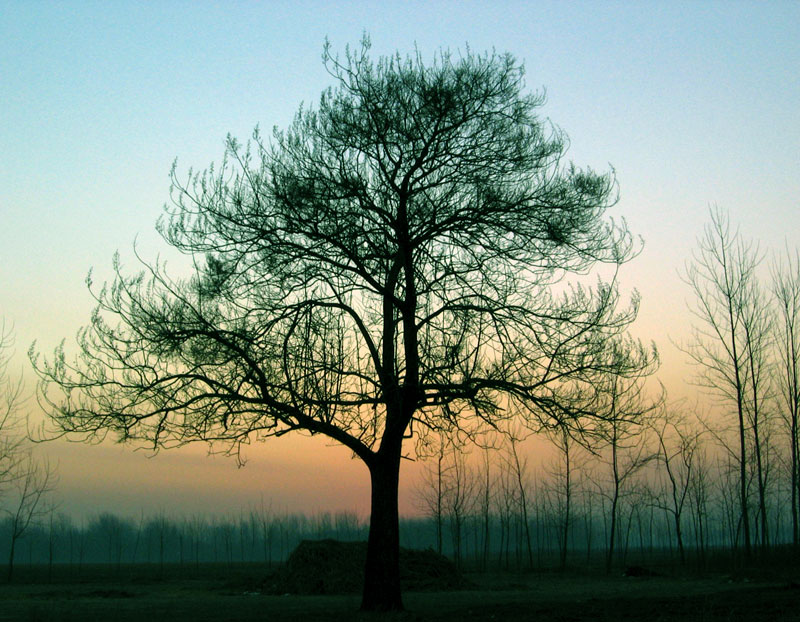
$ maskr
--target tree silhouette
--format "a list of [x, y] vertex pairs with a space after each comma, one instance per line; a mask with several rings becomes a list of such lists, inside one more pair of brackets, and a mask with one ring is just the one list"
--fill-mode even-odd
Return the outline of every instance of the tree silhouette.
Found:
[[24, 437], [20, 432], [19, 410], [23, 400], [23, 391], [22, 378], [14, 379], [9, 372], [9, 366], [13, 344], [13, 336], [11, 330], [7, 328], [4, 320], [0, 320], [0, 500], [2, 500], [7, 485], [19, 477], [18, 469], [25, 456]]
[[[317, 108], [301, 108], [291, 126], [266, 141], [258, 131], [246, 146], [229, 137], [223, 164], [181, 179], [173, 167], [172, 201], [158, 227], [165, 241], [192, 259], [193, 275], [171, 279], [162, 264], [143, 263], [143, 272], [127, 277], [116, 260], [114, 283], [95, 292], [97, 310], [78, 338], [79, 355], [73, 360], [60, 348], [49, 362], [31, 354], [42, 381], [40, 396], [54, 396], [53, 384], [63, 388], [63, 398], [51, 397], [49, 412], [60, 432], [149, 443], [156, 449], [205, 440], [238, 455], [243, 443], [296, 431], [327, 436], [347, 447], [367, 465], [371, 479], [371, 518], [362, 609], [402, 609], [399, 581], [398, 478], [405, 440], [458, 429], [466, 435], [520, 416], [532, 423], [559, 420], [581, 435], [590, 430], [598, 376], [636, 374], [653, 360], [650, 352], [624, 335], [636, 315], [638, 299], [619, 311], [615, 268], [635, 255], [638, 247], [624, 225], [603, 218], [615, 198], [615, 178], [563, 163], [567, 137], [536, 115], [544, 96], [525, 93], [522, 67], [509, 55], [442, 52], [427, 66], [419, 56], [370, 59], [368, 39], [341, 59], [325, 47], [324, 62], [336, 85], [323, 92]], [[610, 265], [611, 278], [592, 287], [565, 281], [569, 273], [587, 275], [597, 263]]]
[[707, 225], [692, 259], [687, 265], [685, 279], [695, 295], [696, 301], [690, 309], [698, 321], [693, 328], [692, 340], [683, 349], [698, 367], [697, 384], [712, 391], [721, 398], [723, 404], [735, 406], [737, 445], [724, 444], [739, 469], [739, 496], [745, 553], [749, 559], [752, 545], [749, 491], [750, 477], [749, 469], [755, 461], [761, 523], [762, 549], [767, 547], [766, 468], [764, 455], [766, 451], [765, 428], [768, 423], [763, 405], [768, 388], [769, 374], [767, 369], [771, 326], [769, 299], [761, 289], [755, 273], [763, 257], [757, 246], [744, 240], [738, 230], [731, 229], [728, 214], [717, 207], [710, 210], [711, 223]]
[[14, 379], [9, 372], [13, 343], [12, 331], [6, 327], [5, 321], [0, 321], [0, 515], [6, 515], [9, 537], [9, 558], [6, 577], [8, 582], [12, 581], [16, 544], [36, 519], [47, 514], [49, 509], [43, 509], [43, 497], [54, 487], [55, 471], [47, 462], [36, 459], [25, 434], [25, 420], [20, 412], [24, 402], [22, 377]]
[[792, 542], [797, 547], [800, 543], [800, 294], [800, 254], [796, 249], [793, 257], [787, 247], [784, 260], [775, 264], [772, 269], [772, 288], [778, 311], [777, 334], [777, 357], [778, 361], [777, 378], [780, 411], [789, 436], [791, 483]]

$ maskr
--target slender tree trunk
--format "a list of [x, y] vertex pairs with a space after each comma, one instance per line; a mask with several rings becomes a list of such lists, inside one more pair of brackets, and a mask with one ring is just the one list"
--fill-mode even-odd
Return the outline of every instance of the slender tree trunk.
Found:
[[490, 546], [490, 490], [491, 486], [490, 477], [490, 465], [488, 453], [484, 452], [485, 465], [485, 475], [483, 495], [482, 517], [483, 519], [483, 541], [481, 565], [481, 570], [486, 571], [488, 566], [488, 561]]
[[398, 611], [403, 609], [400, 586], [399, 565], [399, 526], [398, 493], [400, 453], [398, 447], [397, 451], [387, 455], [379, 454], [369, 466], [371, 479], [371, 511], [364, 585], [361, 609], [365, 611]]
[[796, 548], [800, 545], [800, 514], [798, 511], [798, 500], [800, 500], [800, 477], [798, 477], [798, 472], [800, 468], [798, 452], [798, 419], [796, 410], [792, 413], [791, 420], [791, 451], [792, 471], [791, 475], [792, 483], [792, 513], [793, 535], [793, 543]]
[[519, 457], [516, 447], [516, 442], [512, 439], [511, 444], [512, 455], [514, 460], [514, 467], [515, 475], [519, 496], [519, 501], [523, 524], [527, 549], [529, 569], [534, 567], [529, 520], [528, 516], [527, 497], [523, 478], [525, 469]]
[[623, 548], [622, 557], [623, 564], [625, 564], [628, 558], [629, 551], [630, 545], [630, 534], [632, 529], [633, 519], [635, 509], [632, 504], [630, 511], [628, 515]]
[[12, 533], [8, 566], [7, 577], [7, 582], [11, 583], [13, 576], [14, 560], [16, 543], [16, 539]]
[[779, 309], [780, 325], [778, 344], [777, 348], [781, 367], [782, 381], [779, 385], [785, 402], [786, 414], [785, 418], [790, 436], [791, 476], [791, 489], [792, 543], [796, 548], [800, 543], [800, 455], [798, 451], [798, 415], [800, 411], [800, 370], [797, 365], [800, 361], [800, 354], [798, 350], [800, 323], [800, 251], [793, 258], [786, 248], [788, 263], [775, 265], [772, 274], [772, 285], [773, 295]]
[[685, 565], [685, 554], [682, 530], [681, 519], [681, 514], [678, 510], [673, 513], [674, 526], [675, 524], [676, 542], [678, 547], [681, 566]]
[[615, 539], [617, 527], [616, 525], [617, 511], [617, 506], [618, 498], [616, 493], [615, 493], [611, 503], [610, 527], [609, 540], [606, 563], [606, 570], [609, 574], [611, 571], [615, 549]]
[[620, 479], [618, 459], [616, 429], [615, 427], [611, 444], [612, 456], [613, 490], [611, 502], [610, 517], [610, 528], [609, 539], [606, 563], [606, 572], [610, 574], [612, 566], [615, 549], [617, 525], [617, 515], [620, 492]]
[[[738, 350], [736, 327], [739, 323], [738, 318], [739, 310], [734, 310], [734, 301], [729, 294], [727, 301], [727, 308], [729, 317], [731, 358], [734, 373], [735, 387], [737, 399], [737, 411], [740, 455], [739, 460], [739, 474], [741, 517], [744, 533], [745, 555], [749, 560], [751, 553], [750, 527], [747, 488], [747, 463], [746, 440], [745, 436], [746, 428], [744, 410], [744, 391], [741, 366]], [[727, 259], [723, 259], [723, 267], [725, 275], [725, 282], [729, 283]]]
[[793, 543], [796, 547], [800, 545], [800, 446], [800, 431], [798, 427], [798, 416], [800, 412], [800, 387], [798, 382], [800, 378], [800, 371], [797, 366], [800, 355], [795, 349], [795, 335], [794, 322], [790, 331], [791, 341], [789, 348], [790, 357], [789, 366], [790, 371], [787, 385], [790, 396], [789, 396], [791, 427], [792, 480], [792, 506], [793, 528]]
[[745, 457], [746, 451], [745, 433], [744, 422], [741, 414], [739, 418], [740, 452], [741, 454], [739, 475], [740, 479], [740, 492], [741, 520], [744, 532], [744, 536], [745, 556], [749, 559], [751, 552], [751, 548], [748, 497], [747, 490], [747, 478]]
[[508, 520], [505, 513], [501, 508], [500, 519], [500, 543], [498, 561], [498, 567], [503, 568], [504, 554], [505, 556], [505, 568], [508, 568], [508, 553], [507, 555], [508, 539], [510, 538], [508, 526]]
[[569, 532], [571, 520], [571, 498], [572, 494], [571, 483], [571, 470], [570, 455], [569, 438], [565, 432], [564, 437], [565, 476], [564, 489], [565, 497], [562, 546], [560, 563], [562, 569], [566, 568]]
[[437, 539], [437, 550], [438, 554], [442, 555], [443, 541], [443, 527], [442, 523], [443, 519], [443, 467], [444, 451], [442, 448], [438, 457], [437, 468], [437, 486], [436, 517]]
[[760, 419], [761, 415], [759, 397], [759, 371], [756, 367], [756, 356], [762, 352], [753, 345], [753, 336], [750, 332], [750, 327], [746, 325], [745, 330], [747, 345], [748, 362], [750, 370], [750, 386], [752, 393], [752, 425], [757, 474], [757, 480], [759, 500], [759, 508], [761, 532], [760, 545], [762, 552], [766, 550], [769, 541], [768, 536], [768, 519], [766, 511], [766, 491], [764, 469], [762, 455], [762, 442], [760, 430]]
[[760, 547], [763, 553], [769, 545], [768, 526], [768, 519], [766, 509], [766, 491], [761, 442], [757, 419], [754, 420], [753, 427], [757, 474], [757, 478], [759, 501], [759, 514], [761, 531], [760, 536]]

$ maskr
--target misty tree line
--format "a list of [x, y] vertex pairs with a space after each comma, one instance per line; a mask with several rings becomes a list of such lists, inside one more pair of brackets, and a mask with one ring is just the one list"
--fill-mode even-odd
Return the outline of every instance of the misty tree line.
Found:
[[[500, 460], [489, 461], [496, 449], [477, 450], [477, 455], [466, 456], [454, 446], [444, 450], [428, 464], [417, 497], [428, 518], [426, 542], [464, 567], [480, 569], [499, 568], [516, 569], [578, 565], [604, 565], [609, 569], [631, 563], [668, 560], [702, 566], [715, 552], [744, 552], [743, 532], [738, 497], [735, 465], [701, 418], [662, 404], [648, 421], [617, 444], [588, 449], [554, 434], [555, 454], [537, 468], [532, 468], [535, 454], [524, 454], [524, 444], [509, 441], [500, 452]], [[776, 452], [767, 498], [768, 547], [782, 546], [793, 541], [790, 473]], [[752, 521], [757, 527], [754, 535], [761, 541], [761, 520], [756, 504], [751, 504]]]
[[[427, 517], [401, 519], [401, 543], [409, 548], [433, 548], [467, 569], [550, 567], [560, 564], [638, 563], [666, 557], [701, 562], [718, 550], [743, 548], [734, 474], [726, 456], [715, 451], [712, 436], [679, 434], [689, 428], [671, 428], [663, 437], [666, 452], [657, 453], [664, 430], [656, 426], [640, 433], [655, 446], [656, 454], [645, 456], [642, 441], [626, 444], [620, 453], [615, 552], [609, 548], [615, 482], [610, 446], [592, 453], [562, 442], [554, 459], [534, 471], [523, 444], [509, 443], [500, 452], [501, 460], [490, 461], [488, 449], [468, 455], [452, 446], [428, 463], [416, 496]], [[271, 565], [283, 561], [302, 539], [364, 540], [369, 529], [366, 519], [350, 512], [306, 514], [277, 512], [263, 505], [236, 515], [213, 517], [198, 515], [180, 518], [159, 514], [134, 518], [105, 513], [78, 522], [50, 506], [17, 542], [14, 563], [19, 564], [67, 564], [78, 569], [85, 564], [196, 564], [256, 562]], [[777, 478], [769, 500], [772, 545], [792, 541], [788, 483]], [[0, 523], [0, 555], [7, 560], [11, 538], [11, 519]], [[667, 460], [678, 488], [677, 502], [667, 468]]]
[[[450, 557], [464, 569], [521, 569], [570, 565], [616, 566], [664, 559], [701, 564], [718, 551], [744, 550], [735, 464], [705, 423], [693, 414], [662, 404], [616, 442], [587, 449], [556, 433], [550, 439], [556, 451], [536, 469], [532, 460], [539, 455], [528, 443], [509, 440], [500, 447], [465, 450], [448, 443], [426, 465], [414, 496], [424, 516], [400, 520], [401, 545], [411, 548], [432, 548]], [[369, 521], [351, 512], [305, 514], [276, 511], [264, 503], [241, 513], [215, 517], [196, 515], [181, 518], [159, 514], [132, 518], [105, 513], [78, 522], [51, 506], [46, 507], [16, 545], [15, 564], [67, 564], [78, 569], [85, 564], [178, 564], [182, 565], [252, 563], [271, 565], [284, 561], [300, 541], [307, 539], [365, 540]], [[767, 501], [769, 546], [792, 542], [790, 474], [776, 444]], [[12, 524], [8, 518], [0, 524], [0, 555], [8, 558]], [[754, 534], [761, 542], [759, 504], [752, 503]]]
[[[301, 540], [331, 538], [346, 540], [364, 540], [368, 526], [352, 512], [320, 513], [310, 516], [302, 514], [276, 513], [262, 505], [256, 509], [224, 517], [212, 517], [197, 515], [181, 518], [170, 517], [162, 513], [132, 518], [105, 512], [81, 521], [76, 521], [52, 507], [27, 531], [17, 547], [14, 560], [16, 564], [67, 564], [78, 567], [84, 564], [183, 564], [260, 562], [269, 565], [285, 560]], [[6, 519], [0, 526], [3, 541], [0, 545], [0, 553], [8, 557], [11, 532], [10, 522]]]

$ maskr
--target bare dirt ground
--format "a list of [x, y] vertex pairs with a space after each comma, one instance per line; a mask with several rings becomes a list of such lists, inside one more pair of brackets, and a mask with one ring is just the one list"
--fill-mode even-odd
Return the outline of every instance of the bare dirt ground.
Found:
[[18, 583], [0, 585], [0, 620], [27, 621], [72, 621], [103, 620], [156, 622], [259, 620], [398, 620], [407, 621], [482, 620], [525, 620], [570, 622], [595, 621], [707, 621], [778, 622], [800, 620], [800, 584], [783, 572], [776, 576], [734, 577], [722, 574], [699, 577], [677, 576], [639, 577], [610, 576], [572, 572], [546, 572], [522, 574], [496, 573], [469, 576], [475, 586], [471, 589], [451, 592], [409, 592], [403, 595], [407, 611], [397, 615], [358, 614], [358, 595], [314, 596], [268, 595], [259, 590], [264, 581], [253, 568], [233, 570], [218, 567], [193, 573], [175, 569], [165, 574], [154, 568], [140, 568], [134, 572], [106, 576], [110, 570], [84, 572], [80, 579], [63, 571], [48, 579], [20, 576]]

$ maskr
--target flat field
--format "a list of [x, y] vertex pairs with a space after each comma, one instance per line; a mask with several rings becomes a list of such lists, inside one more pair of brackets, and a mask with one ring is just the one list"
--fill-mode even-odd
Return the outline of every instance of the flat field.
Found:
[[0, 621], [133, 621], [208, 622], [260, 620], [274, 621], [373, 620], [534, 620], [538, 622], [625, 621], [648, 620], [775, 622], [800, 620], [800, 573], [790, 568], [777, 572], [742, 573], [672, 574], [668, 576], [628, 577], [576, 570], [563, 572], [493, 573], [467, 575], [474, 587], [454, 592], [408, 592], [403, 595], [407, 611], [397, 615], [358, 614], [359, 597], [355, 595], [296, 596], [267, 593], [271, 576], [256, 565], [205, 565], [198, 568], [144, 566], [83, 567], [79, 575], [74, 568], [20, 568], [13, 584], [0, 584]]

